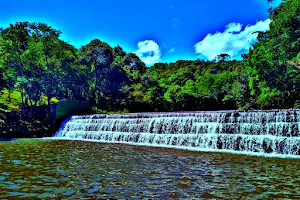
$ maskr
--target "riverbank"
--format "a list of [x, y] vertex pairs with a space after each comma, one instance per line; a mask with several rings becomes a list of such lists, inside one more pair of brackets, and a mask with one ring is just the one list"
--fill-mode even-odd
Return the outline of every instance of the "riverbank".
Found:
[[45, 105], [44, 107], [37, 107], [37, 109], [31, 117], [30, 119], [26, 116], [20, 112], [16, 111], [8, 112], [0, 111], [0, 137], [7, 138], [30, 138], [45, 137], [49, 137], [53, 135], [57, 129], [55, 125], [55, 120], [47, 110]]
[[76, 115], [80, 115], [93, 114], [94, 112], [87, 101], [69, 100], [62, 100], [58, 103], [50, 104], [50, 107], [46, 105], [31, 107], [27, 106], [17, 111], [8, 111], [0, 110], [0, 137], [9, 138], [31, 138], [52, 137], [58, 130], [63, 120], [71, 116]]

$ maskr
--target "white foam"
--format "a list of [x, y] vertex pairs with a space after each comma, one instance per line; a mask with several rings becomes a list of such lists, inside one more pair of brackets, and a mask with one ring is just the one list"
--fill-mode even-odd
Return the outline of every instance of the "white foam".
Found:
[[279, 157], [291, 156], [300, 157], [300, 139], [299, 135], [300, 122], [300, 114], [299, 110], [283, 111], [261, 111], [239, 112], [235, 111], [199, 112], [150, 113], [140, 113], [109, 115], [96, 115], [74, 116], [64, 123], [56, 136], [68, 139], [73, 139], [114, 143], [122, 143], [138, 145], [149, 146], [176, 148], [200, 151], [252, 154], [265, 156], [267, 155]]

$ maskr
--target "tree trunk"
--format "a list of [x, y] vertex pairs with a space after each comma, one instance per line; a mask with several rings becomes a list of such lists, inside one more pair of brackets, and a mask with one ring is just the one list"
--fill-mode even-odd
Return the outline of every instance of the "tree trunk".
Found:
[[21, 107], [20, 117], [21, 121], [23, 118], [24, 106], [25, 108], [24, 101], [24, 96], [23, 89], [21, 89], [21, 98], [22, 102]]
[[51, 95], [47, 96], [47, 104], [50, 108], [50, 102], [53, 96], [49, 96]]
[[106, 110], [107, 108], [107, 107], [104, 97], [101, 97], [101, 93], [99, 91], [98, 96], [98, 107], [100, 107], [102, 109]]
[[33, 111], [33, 104], [31, 99], [29, 99], [30, 107], [30, 111], [28, 117], [29, 121], [32, 117]]
[[92, 91], [92, 94], [90, 98], [89, 97], [89, 101], [91, 105], [92, 106], [96, 106], [96, 92], [94, 91]]
[[21, 91], [21, 96], [22, 106], [23, 108], [24, 102], [24, 93], [22, 88]]
[[11, 102], [11, 89], [9, 87], [8, 92], [8, 102]]
[[53, 122], [54, 116], [54, 114], [51, 108], [51, 103], [50, 102], [53, 96], [49, 96], [51, 95], [47, 96], [48, 110], [51, 122]]

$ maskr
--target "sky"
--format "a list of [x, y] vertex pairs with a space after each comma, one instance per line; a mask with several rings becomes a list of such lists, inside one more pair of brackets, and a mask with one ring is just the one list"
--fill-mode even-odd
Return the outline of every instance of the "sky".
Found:
[[280, 0], [271, 5], [264, 0], [191, 0], [86, 0], [82, 1], [62, 0], [12, 0], [1, 2], [0, 13], [0, 27], [5, 28], [11, 23], [22, 21], [37, 22], [43, 22], [63, 32], [60, 38], [78, 48], [89, 43], [93, 39], [97, 38], [113, 47], [119, 45], [127, 52], [134, 52], [149, 66], [159, 62], [174, 62], [178, 60], [194, 60], [199, 59], [212, 60], [221, 53], [228, 53], [232, 59], [241, 59], [241, 55], [247, 53], [252, 44], [256, 41], [257, 34], [251, 34], [256, 31], [265, 31], [269, 29], [268, 8], [280, 5]]

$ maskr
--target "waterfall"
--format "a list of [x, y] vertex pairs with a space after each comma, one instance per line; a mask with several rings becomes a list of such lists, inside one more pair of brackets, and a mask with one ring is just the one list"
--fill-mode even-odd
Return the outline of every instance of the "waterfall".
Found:
[[193, 112], [147, 113], [118, 114], [110, 115], [101, 114], [95, 115], [73, 116], [63, 123], [62, 127], [56, 136], [65, 139], [91, 140], [95, 141], [115, 143], [124, 143], [162, 147], [182, 148], [187, 149], [205, 151], [218, 151], [238, 153], [285, 155], [300, 155], [300, 139], [299, 135], [300, 121], [300, 110], [276, 110], [264, 111], [255, 110], [251, 111], [203, 111]]

